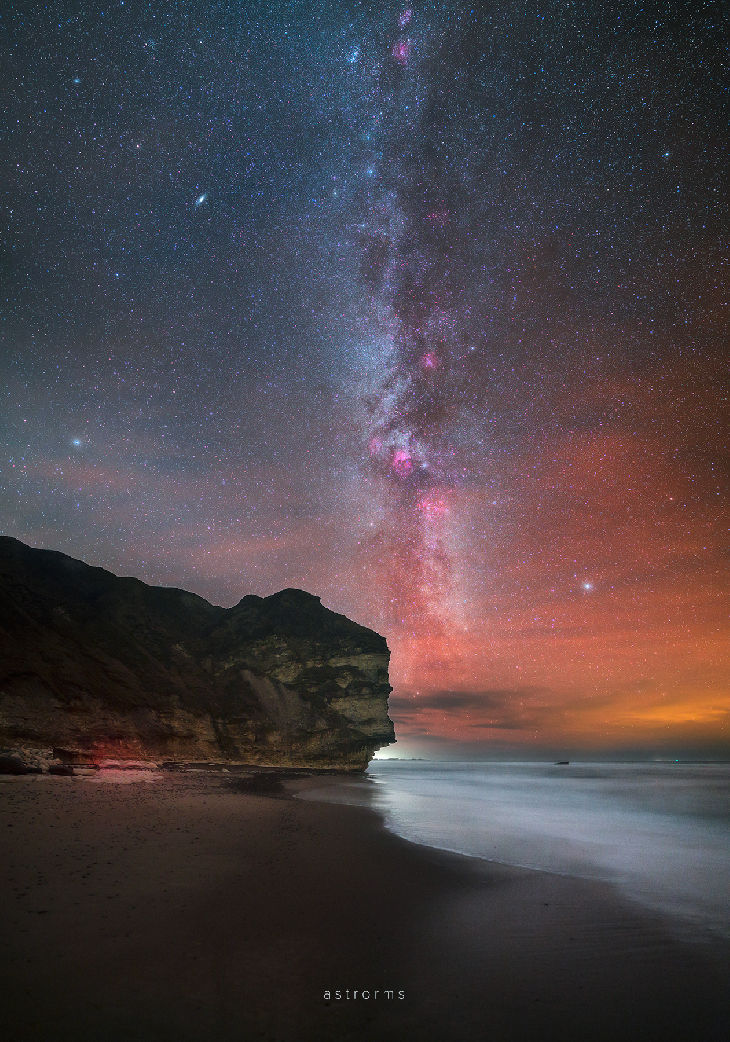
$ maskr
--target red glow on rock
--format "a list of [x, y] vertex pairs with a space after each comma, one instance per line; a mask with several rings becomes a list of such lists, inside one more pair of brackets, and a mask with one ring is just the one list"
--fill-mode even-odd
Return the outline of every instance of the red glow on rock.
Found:
[[405, 450], [397, 450], [394, 454], [391, 462], [391, 466], [394, 472], [400, 476], [406, 476], [412, 472], [413, 468], [413, 461], [411, 455]]
[[130, 761], [139, 762], [143, 757], [138, 743], [121, 739], [105, 739], [101, 738], [94, 741], [87, 754], [89, 761], [99, 767], [108, 762], [123, 763]]

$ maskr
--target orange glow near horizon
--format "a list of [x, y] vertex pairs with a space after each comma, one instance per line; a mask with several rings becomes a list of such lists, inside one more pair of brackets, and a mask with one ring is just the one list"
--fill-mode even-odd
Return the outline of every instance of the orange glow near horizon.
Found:
[[[607, 429], [603, 434], [574, 434], [544, 441], [529, 458], [516, 459], [503, 479], [507, 495], [472, 488], [451, 495], [447, 522], [451, 527], [449, 574], [433, 585], [413, 559], [389, 558], [381, 545], [375, 554], [379, 582], [388, 583], [393, 610], [385, 625], [392, 646], [392, 715], [403, 746], [443, 741], [489, 749], [569, 746], [587, 748], [727, 749], [730, 743], [726, 562], [720, 533], [726, 528], [713, 461], [706, 453], [701, 483], [697, 475], [696, 433], [684, 431], [685, 451], [670, 453], [649, 422], [651, 403], [642, 402], [635, 433]], [[404, 538], [395, 532], [403, 554]]]

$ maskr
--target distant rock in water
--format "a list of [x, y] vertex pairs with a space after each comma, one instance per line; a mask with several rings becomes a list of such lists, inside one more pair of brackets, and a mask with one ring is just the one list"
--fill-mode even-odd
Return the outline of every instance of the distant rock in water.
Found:
[[268, 597], [247, 596], [228, 610], [182, 590], [149, 586], [136, 579], [119, 577], [56, 552], [34, 549], [13, 538], [0, 537], [0, 749], [63, 753], [64, 762], [92, 763], [107, 759], [224, 762], [363, 770], [375, 750], [396, 740], [387, 710], [389, 649], [383, 637], [323, 607], [318, 597], [291, 588]]

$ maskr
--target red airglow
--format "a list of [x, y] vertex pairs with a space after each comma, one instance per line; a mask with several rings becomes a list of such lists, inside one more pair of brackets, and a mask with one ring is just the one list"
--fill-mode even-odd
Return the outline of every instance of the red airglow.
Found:
[[[614, 380], [581, 385], [582, 400], [607, 414], [605, 402], [621, 401], [621, 414], [588, 431], [568, 430], [556, 402], [560, 426], [528, 441], [508, 459], [484, 460], [484, 470], [456, 488], [419, 486], [420, 470], [406, 444], [394, 450], [386, 437], [372, 436], [368, 447], [379, 459], [360, 484], [348, 486], [349, 501], [311, 506], [310, 493], [299, 488], [286, 470], [212, 468], [196, 478], [164, 475], [110, 454], [104, 469], [78, 460], [56, 459], [30, 469], [28, 480], [86, 508], [89, 518], [108, 527], [110, 516], [131, 535], [125, 552], [101, 542], [94, 562], [151, 582], [189, 588], [218, 603], [235, 604], [244, 593], [268, 594], [289, 584], [313, 591], [328, 606], [385, 635], [391, 650], [392, 713], [400, 739], [481, 743], [485, 750], [572, 742], [582, 748], [682, 748], [682, 742], [726, 741], [730, 726], [724, 533], [728, 524], [717, 465], [701, 415], [689, 428], [680, 385], [660, 399]], [[167, 521], [158, 531], [140, 527], [139, 506], [164, 495]], [[189, 503], [210, 504], [210, 518], [185, 518]], [[254, 501], [266, 520], [253, 529], [246, 503]], [[84, 547], [69, 541], [60, 548], [74, 556], [84, 556]], [[122, 755], [117, 746], [98, 749], [100, 760]], [[218, 511], [238, 520], [228, 525], [213, 524]], [[565, 392], [568, 416], [575, 397]], [[56, 549], [55, 534], [40, 533]]]
[[[392, 713], [400, 740], [469, 743], [488, 749], [558, 746], [567, 743], [588, 750], [697, 748], [727, 740], [730, 723], [725, 574], [721, 533], [726, 529], [726, 509], [719, 494], [715, 457], [705, 452], [704, 428], [677, 435], [682, 396], [641, 399], [632, 387], [602, 382], [582, 388], [586, 401], [620, 400], [633, 413], [630, 430], [622, 417], [598, 430], [548, 433], [499, 466], [499, 494], [486, 478], [455, 489], [423, 491], [409, 504], [405, 498], [377, 543], [364, 545], [356, 574], [367, 573], [387, 607], [370, 609], [371, 624], [386, 634], [391, 650]], [[445, 553], [448, 572], [438, 570]]]

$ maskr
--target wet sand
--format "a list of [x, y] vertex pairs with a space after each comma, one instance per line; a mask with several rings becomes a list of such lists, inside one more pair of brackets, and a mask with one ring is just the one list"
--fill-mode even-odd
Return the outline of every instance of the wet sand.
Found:
[[665, 921], [625, 901], [609, 887], [580, 880], [499, 866], [411, 845], [386, 831], [374, 811], [292, 799], [291, 792], [324, 784], [322, 777], [267, 785], [257, 792], [231, 775], [178, 774], [98, 778], [0, 777], [0, 938], [0, 1033], [13, 1042], [74, 1039], [78, 1042], [180, 1042], [272, 1040], [287, 1042], [347, 1042], [357, 1040], [491, 1040], [495, 1042], [638, 1040], [725, 1042], [730, 1036], [728, 945], [682, 941]]

